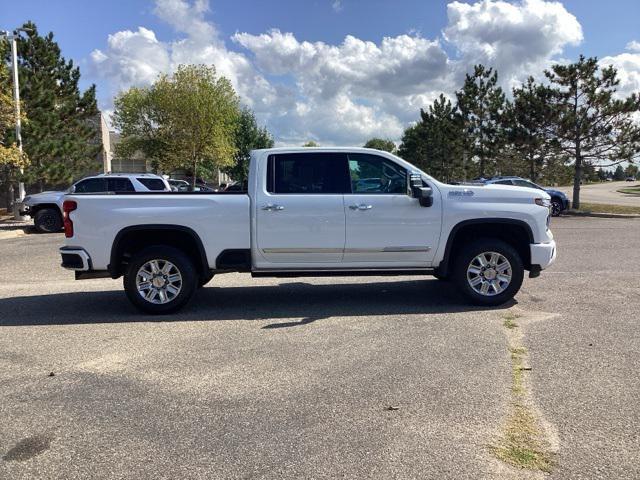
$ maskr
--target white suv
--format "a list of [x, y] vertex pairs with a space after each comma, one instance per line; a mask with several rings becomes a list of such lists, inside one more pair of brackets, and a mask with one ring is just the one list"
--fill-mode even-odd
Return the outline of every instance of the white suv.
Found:
[[61, 230], [63, 225], [62, 218], [62, 203], [66, 194], [75, 193], [135, 192], [170, 191], [171, 189], [166, 179], [159, 175], [144, 173], [123, 174], [103, 174], [87, 177], [78, 181], [65, 191], [49, 191], [26, 196], [20, 207], [20, 215], [30, 215], [34, 220], [34, 224], [37, 230], [42, 233], [57, 232]]

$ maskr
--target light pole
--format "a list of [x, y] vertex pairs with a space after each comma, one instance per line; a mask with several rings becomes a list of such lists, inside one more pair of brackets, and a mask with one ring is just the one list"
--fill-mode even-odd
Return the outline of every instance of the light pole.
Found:
[[[16, 143], [21, 154], [22, 152], [21, 124], [20, 103], [19, 78], [18, 73], [17, 50], [17, 44], [16, 40], [20, 37], [20, 32], [27, 32], [32, 30], [25, 28], [18, 28], [12, 32], [6, 31], [0, 31], [0, 37], [6, 37], [11, 44], [12, 63], [13, 83], [14, 113], [15, 111], [15, 129]], [[25, 196], [25, 190], [24, 183], [20, 180], [18, 188], [18, 199], [21, 203]], [[14, 217], [18, 220], [23, 220], [19, 213], [17, 202], [14, 202]], [[22, 166], [20, 170], [21, 176], [24, 172]]]

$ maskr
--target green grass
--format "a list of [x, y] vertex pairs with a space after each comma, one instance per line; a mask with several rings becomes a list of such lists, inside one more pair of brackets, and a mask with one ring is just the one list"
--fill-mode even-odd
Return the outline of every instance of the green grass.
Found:
[[513, 408], [507, 420], [505, 428], [503, 441], [493, 448], [493, 452], [500, 460], [517, 467], [532, 470], [538, 470], [544, 472], [550, 472], [552, 465], [552, 458], [545, 444], [541, 439], [542, 434], [537, 425], [536, 419], [531, 409], [518, 402]]
[[630, 214], [640, 214], [640, 206], [629, 206], [615, 205], [605, 204], [585, 203], [581, 203], [579, 211], [589, 212], [596, 213], [607, 213]]
[[635, 185], [635, 186], [621, 188], [621, 189], [617, 190], [617, 192], [625, 194], [634, 195], [640, 195], [640, 185]]
[[503, 326], [509, 329], [513, 329], [518, 327], [518, 324], [513, 321], [520, 317], [521, 316], [512, 312], [507, 312], [503, 317], [504, 319]]
[[[500, 441], [489, 448], [499, 460], [519, 468], [543, 472], [550, 472], [553, 465], [552, 453], [539, 424], [535, 410], [530, 406], [529, 397], [523, 371], [524, 363], [527, 353], [527, 349], [516, 341], [509, 348], [511, 358], [512, 376], [512, 381], [510, 410], [503, 428]], [[520, 316], [512, 312], [507, 312], [504, 316], [504, 326], [508, 329], [514, 328], [514, 320]]]

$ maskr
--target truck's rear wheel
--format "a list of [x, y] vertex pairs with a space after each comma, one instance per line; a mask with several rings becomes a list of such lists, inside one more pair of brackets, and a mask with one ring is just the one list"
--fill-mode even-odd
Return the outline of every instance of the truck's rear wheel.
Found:
[[212, 272], [207, 272], [202, 274], [201, 274], [198, 279], [198, 288], [202, 288], [203, 287], [213, 279], [214, 275]]
[[125, 290], [128, 298], [138, 309], [151, 314], [165, 314], [174, 312], [186, 304], [192, 296], [198, 284], [198, 275], [190, 259], [180, 250], [167, 246], [154, 246], [145, 249], [134, 256], [129, 264], [123, 280]]
[[34, 225], [37, 231], [41, 233], [53, 233], [61, 231], [63, 225], [61, 216], [59, 211], [52, 208], [44, 208], [37, 211], [34, 217]]
[[522, 260], [516, 250], [510, 245], [500, 240], [487, 238], [478, 240], [462, 248], [457, 256], [453, 274], [453, 278], [461, 291], [474, 304], [491, 306], [500, 305], [513, 298], [520, 288], [524, 277], [524, 268]]

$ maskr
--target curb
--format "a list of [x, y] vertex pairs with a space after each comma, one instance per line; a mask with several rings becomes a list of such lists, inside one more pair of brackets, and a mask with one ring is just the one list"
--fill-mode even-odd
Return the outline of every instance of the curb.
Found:
[[26, 236], [26, 234], [23, 229], [16, 229], [14, 230], [0, 231], [0, 240], [9, 239], [25, 236]]
[[567, 210], [562, 213], [571, 216], [585, 217], [606, 218], [618, 218], [622, 219], [635, 218], [640, 218], [640, 214], [625, 214], [609, 213], [587, 212], [571, 210]]

